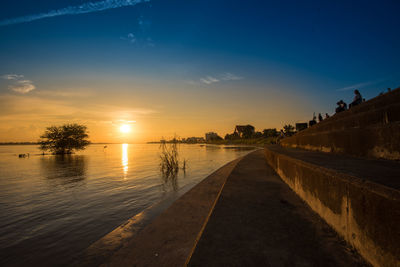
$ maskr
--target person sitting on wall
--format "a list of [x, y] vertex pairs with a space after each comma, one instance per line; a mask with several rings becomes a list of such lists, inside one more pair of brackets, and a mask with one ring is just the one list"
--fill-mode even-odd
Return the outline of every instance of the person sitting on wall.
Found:
[[313, 119], [309, 121], [309, 127], [310, 127], [316, 124], [317, 122], [316, 121], [316, 117], [314, 112], [313, 117]]
[[341, 101], [337, 102], [338, 107], [336, 108], [335, 112], [337, 113], [347, 110], [347, 105], [343, 100], [339, 100]]
[[358, 90], [354, 90], [354, 94], [355, 94], [353, 101], [349, 106], [349, 108], [351, 108], [362, 103], [363, 101], [363, 99], [359, 91]]
[[319, 122], [322, 122], [323, 121], [323, 117], [322, 117], [321, 113], [319, 113], [318, 118]]
[[328, 119], [330, 116], [327, 112], [325, 115], [325, 119]]

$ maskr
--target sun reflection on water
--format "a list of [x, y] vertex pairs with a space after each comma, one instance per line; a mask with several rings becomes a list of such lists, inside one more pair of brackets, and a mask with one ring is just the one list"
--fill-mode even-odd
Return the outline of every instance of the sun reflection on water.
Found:
[[128, 171], [128, 148], [129, 144], [122, 144], [122, 164], [124, 175], [124, 177], [125, 179]]

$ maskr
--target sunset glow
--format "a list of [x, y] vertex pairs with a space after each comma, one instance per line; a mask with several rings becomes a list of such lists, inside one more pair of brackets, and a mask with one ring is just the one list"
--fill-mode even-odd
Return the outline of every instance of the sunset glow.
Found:
[[333, 114], [338, 100], [352, 101], [352, 88], [358, 88], [366, 99], [376, 96], [383, 90], [400, 86], [399, 69], [400, 47], [399, 20], [394, 19], [400, 6], [396, 1], [376, 8], [375, 4], [362, 3], [357, 12], [339, 3], [336, 8], [326, 3], [305, 5], [293, 0], [291, 4], [269, 3], [263, 0], [253, 4], [236, 1], [104, 1], [100, 0], [60, 1], [42, 0], [40, 6], [29, 0], [22, 5], [10, 0], [5, 0], [0, 15], [0, 131], [0, 142], [36, 142], [47, 126], [77, 123], [87, 125], [91, 143], [142, 143], [173, 137], [175, 133], [181, 137], [204, 137], [206, 132], [213, 131], [223, 137], [233, 132], [235, 125], [252, 124], [258, 132], [268, 128], [282, 129], [283, 125], [309, 121], [314, 113]]
[[131, 132], [131, 126], [127, 124], [124, 124], [120, 126], [120, 131], [123, 133], [127, 133]]
[[129, 163], [128, 154], [128, 150], [129, 144], [122, 144], [122, 164], [124, 175], [124, 177], [125, 179], [128, 171], [128, 161]]

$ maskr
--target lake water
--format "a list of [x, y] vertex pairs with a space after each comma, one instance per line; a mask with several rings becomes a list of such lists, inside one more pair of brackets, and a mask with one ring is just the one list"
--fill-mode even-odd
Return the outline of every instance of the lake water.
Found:
[[[67, 156], [41, 155], [36, 146], [0, 146], [0, 266], [67, 265], [75, 261], [86, 248], [131, 217], [159, 202], [178, 197], [224, 164], [248, 153], [250, 148], [225, 146], [179, 145], [180, 157], [187, 159], [187, 168], [185, 172], [180, 170], [176, 179], [163, 179], [159, 167], [159, 144], [109, 144], [106, 149], [103, 145], [91, 145], [84, 151]], [[31, 153], [28, 158], [18, 158], [19, 153]]]

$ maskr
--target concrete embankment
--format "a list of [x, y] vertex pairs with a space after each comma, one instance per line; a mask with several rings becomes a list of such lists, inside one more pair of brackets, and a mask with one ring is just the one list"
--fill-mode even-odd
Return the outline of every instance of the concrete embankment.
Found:
[[399, 189], [400, 163], [381, 160], [366, 160], [344, 156], [311, 151], [304, 151], [285, 149], [278, 146], [271, 146], [264, 148], [267, 161], [287, 185], [291, 188], [317, 213], [330, 225], [368, 261], [375, 266], [400, 266], [400, 193]]
[[365, 157], [390, 159], [395, 160], [400, 160], [400, 88], [388, 93], [377, 97], [343, 112], [337, 114], [309, 128], [281, 141], [282, 146], [327, 152], [331, 152]]
[[[356, 253], [317, 215], [286, 185], [266, 162], [263, 150], [257, 150], [226, 165], [208, 177], [181, 197], [142, 230], [132, 236], [130, 233], [134, 219], [95, 243], [90, 249], [92, 260], [83, 261], [82, 265], [93, 266], [266, 266], [366, 266], [364, 260]], [[102, 257], [96, 257], [96, 251]]]
[[199, 238], [229, 174], [240, 160], [240, 158], [227, 164], [209, 176], [177, 200], [168, 208], [140, 231], [136, 231], [136, 224], [142, 219], [140, 214], [134, 217], [89, 247], [85, 256], [77, 265], [82, 266], [183, 266], [191, 254]]

